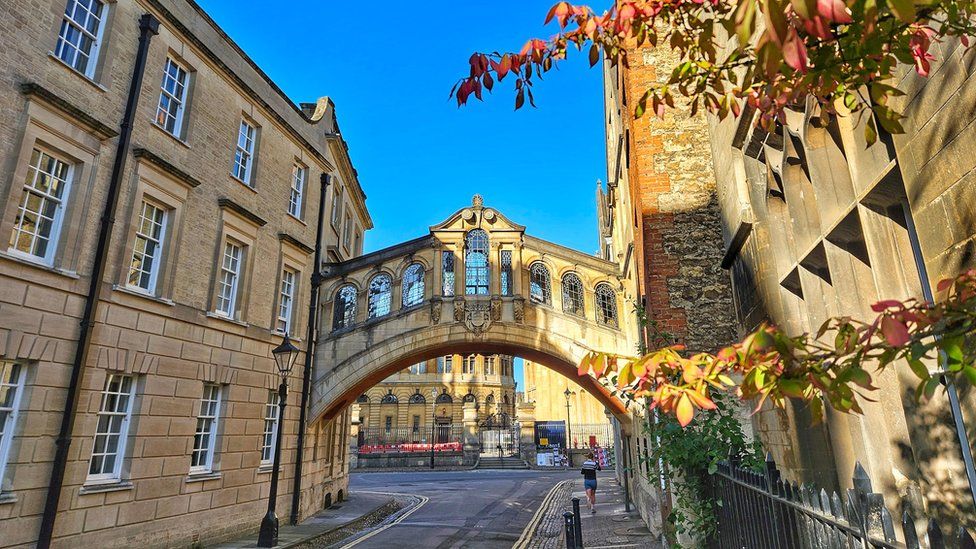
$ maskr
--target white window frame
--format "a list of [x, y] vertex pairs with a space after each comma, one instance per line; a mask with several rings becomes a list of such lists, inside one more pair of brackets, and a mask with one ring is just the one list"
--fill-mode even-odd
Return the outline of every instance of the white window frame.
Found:
[[[127, 287], [140, 292], [155, 295], [157, 291], [159, 274], [162, 269], [162, 262], [165, 249], [165, 244], [169, 214], [166, 208], [144, 197], [139, 212], [138, 222], [130, 260], [129, 271], [126, 282]], [[150, 257], [152, 261], [150, 266], [148, 288], [132, 283], [132, 275], [136, 269], [135, 265], [137, 253], [142, 255], [142, 264], [144, 268], [146, 257]], [[159, 232], [158, 236], [142, 233], [145, 221], [155, 224], [155, 220], [148, 220], [145, 214], [148, 206], [162, 213], [158, 226]], [[155, 244], [156, 250], [155, 255], [147, 254], [148, 244], [142, 252], [138, 251], [140, 241]], [[138, 272], [146, 272], [140, 267]]]
[[[223, 249], [220, 258], [217, 283], [217, 296], [215, 302], [215, 314], [230, 318], [235, 318], [236, 314], [240, 283], [245, 251], [245, 247], [242, 243], [229, 239], [225, 239]], [[231, 248], [236, 248], [238, 253], [236, 258], [227, 254]], [[229, 283], [225, 281], [225, 276], [231, 276]], [[236, 269], [232, 267], [236, 259]], [[228, 266], [228, 259], [232, 261]]]
[[493, 355], [489, 355], [484, 357], [483, 361], [485, 376], [493, 376], [497, 374], [497, 370], [496, 357]]
[[[191, 459], [190, 474], [212, 473], [213, 468], [219, 424], [223, 393], [223, 386], [213, 383], [204, 383], [197, 418], [197, 425], [194, 437], [194, 447], [191, 453]], [[200, 464], [193, 466], [193, 462], [195, 454], [204, 454]], [[198, 446], [198, 442], [204, 435], [208, 438], [205, 446]], [[212, 410], [208, 408], [212, 405]]]
[[286, 267], [282, 270], [279, 288], [279, 296], [278, 310], [275, 323], [275, 331], [282, 333], [290, 333], [293, 316], [295, 293], [298, 277], [298, 273], [294, 270]]
[[411, 365], [408, 369], [409, 373], [413, 375], [418, 375], [423, 373], [422, 369], [426, 363], [421, 362]]
[[[102, 0], [90, 0], [89, 7], [96, 3], [101, 6], [101, 13], [97, 17], [98, 25], [93, 34], [84, 25], [74, 19], [73, 15], [69, 15], [69, 6], [74, 7], [79, 4], [79, 0], [67, 0], [65, 11], [61, 17], [61, 25], [58, 32], [58, 37], [53, 54], [56, 58], [63, 62], [74, 70], [88, 78], [93, 79], [97, 66], [109, 9], [108, 3]], [[65, 27], [70, 27], [76, 32], [93, 40], [90, 50], [86, 53], [89, 61], [83, 70], [77, 67], [77, 60], [81, 49], [65, 39], [64, 33]], [[62, 53], [64, 47], [70, 47], [74, 52], [71, 61], [64, 59]], [[95, 17], [89, 8], [84, 8], [88, 15]]]
[[277, 391], [273, 390], [269, 390], [268, 397], [265, 408], [264, 425], [264, 429], [262, 437], [261, 456], [260, 464], [264, 466], [273, 464], [275, 448], [277, 441], [277, 433], [280, 425], [279, 410], [279, 396]]
[[296, 163], [293, 167], [291, 186], [289, 200], [288, 213], [297, 219], [302, 219], [302, 211], [304, 203], [305, 188], [307, 184], [308, 168]]
[[476, 355], [467, 355], [462, 358], [462, 375], [474, 375], [476, 366]]
[[343, 225], [343, 247], [345, 251], [351, 253], [352, 227], [352, 217], [350, 213], [346, 211], [344, 220]]
[[[160, 86], [160, 95], [154, 122], [162, 129], [176, 138], [181, 139], [190, 77], [190, 72], [188, 68], [168, 55], [163, 68], [163, 74]], [[168, 79], [172, 80], [183, 90], [176, 94], [171, 93], [166, 86]], [[171, 113], [168, 108], [164, 108], [163, 101], [167, 98], [177, 104], [176, 114]], [[172, 130], [166, 128], [170, 116], [175, 120]], [[170, 67], [175, 68], [176, 77], [170, 74]], [[165, 114], [161, 123], [160, 119], [161, 113]]]
[[[59, 244], [67, 200], [70, 195], [75, 166], [70, 162], [58, 156], [39, 146], [35, 146], [28, 161], [28, 175], [30, 183], [26, 180], [21, 185], [22, 194], [17, 211], [17, 217], [21, 222], [15, 221], [12, 231], [8, 248], [9, 253], [22, 257], [34, 262], [41, 262], [48, 266], [52, 265]], [[43, 256], [20, 250], [16, 247], [17, 236], [22, 233], [33, 234], [35, 240], [40, 236], [40, 231], [33, 233], [23, 230], [23, 224], [22, 213], [26, 211], [26, 205], [31, 195], [39, 196], [45, 201], [50, 201], [56, 204], [55, 211], [50, 223], [50, 232], [44, 237], [49, 241]], [[59, 181], [63, 189], [59, 196], [46, 192], [40, 192], [34, 185], [42, 173]], [[41, 171], [41, 161], [46, 156], [65, 166], [65, 173], [63, 179]], [[37, 166], [34, 165], [34, 158], [37, 153]], [[32, 214], [40, 215], [39, 211]]]
[[330, 224], [337, 230], [339, 230], [339, 226], [341, 219], [341, 206], [343, 194], [343, 189], [337, 185], [333, 195], [333, 201], [330, 216]]
[[6, 418], [0, 426], [0, 492], [6, 473], [6, 469], [9, 459], [15, 431], [20, 413], [22, 396], [25, 388], [26, 368], [23, 364], [7, 361], [0, 361], [0, 395], [5, 395], [12, 390], [13, 394], [9, 407], [3, 405], [3, 399], [0, 399], [0, 409], [7, 412]]
[[[121, 472], [126, 452], [129, 426], [131, 422], [136, 380], [133, 376], [122, 374], [109, 374], [100, 394], [101, 398], [100, 408], [97, 414], [96, 431], [93, 439], [92, 454], [90, 458], [86, 483], [118, 482], [121, 478]], [[90, 472], [96, 456], [96, 450], [100, 436], [111, 437], [116, 436], [115, 457], [112, 470], [108, 472], [94, 473]], [[103, 416], [122, 418], [117, 432], [110, 431], [100, 432], [99, 425]], [[115, 395], [116, 403], [121, 396], [127, 397], [124, 409], [106, 409], [110, 395]], [[110, 387], [114, 379], [119, 379], [119, 390], [110, 392]], [[108, 451], [97, 454], [102, 456], [113, 455]], [[122, 391], [127, 381], [128, 387], [127, 391]], [[106, 441], [105, 450], [109, 447]]]
[[255, 161], [255, 148], [258, 130], [257, 126], [246, 119], [242, 117], [239, 129], [235, 149], [234, 165], [232, 171], [232, 176], [249, 186], [253, 186], [252, 180], [253, 168]]

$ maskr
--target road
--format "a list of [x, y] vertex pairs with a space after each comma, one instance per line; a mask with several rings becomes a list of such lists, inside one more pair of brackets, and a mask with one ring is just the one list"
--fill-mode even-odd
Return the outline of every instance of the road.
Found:
[[423, 496], [430, 498], [423, 506], [399, 523], [355, 545], [356, 549], [402, 548], [510, 548], [530, 521], [549, 491], [561, 480], [579, 475], [576, 471], [476, 470], [472, 471], [440, 472], [353, 473], [350, 479], [350, 492], [361, 491], [393, 492]]

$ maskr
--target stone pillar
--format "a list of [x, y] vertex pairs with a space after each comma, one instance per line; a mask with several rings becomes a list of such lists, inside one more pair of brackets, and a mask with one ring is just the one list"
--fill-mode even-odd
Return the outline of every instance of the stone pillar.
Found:
[[480, 450], [480, 443], [478, 429], [478, 412], [475, 402], [465, 402], [463, 405], [463, 415], [464, 437], [463, 445], [464, 461], [466, 465], [473, 465], [477, 460]]
[[536, 462], [535, 429], [535, 407], [534, 403], [521, 403], [517, 405], [516, 416], [520, 426], [520, 456], [531, 466], [535, 466]]
[[347, 441], [349, 461], [349, 469], [354, 469], [358, 467], [358, 436], [361, 428], [360, 409], [360, 404], [355, 403], [350, 406], [350, 421], [349, 436]]

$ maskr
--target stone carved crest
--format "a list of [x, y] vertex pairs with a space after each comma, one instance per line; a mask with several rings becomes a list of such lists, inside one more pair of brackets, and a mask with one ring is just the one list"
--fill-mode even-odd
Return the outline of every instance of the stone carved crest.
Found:
[[431, 301], [431, 319], [434, 324], [439, 323], [441, 315], [442, 305], [441, 301], [436, 299]]
[[463, 298], [456, 298], [454, 301], [454, 321], [460, 322], [464, 320], [465, 302]]
[[488, 301], [473, 301], [464, 303], [464, 321], [465, 327], [476, 335], [481, 335], [489, 328], [493, 320], [492, 303]]
[[514, 318], [517, 323], [523, 323], [525, 317], [524, 304], [524, 300], [517, 299], [513, 301]]
[[491, 321], [500, 321], [502, 316], [502, 301], [500, 297], [492, 297], [491, 302]]

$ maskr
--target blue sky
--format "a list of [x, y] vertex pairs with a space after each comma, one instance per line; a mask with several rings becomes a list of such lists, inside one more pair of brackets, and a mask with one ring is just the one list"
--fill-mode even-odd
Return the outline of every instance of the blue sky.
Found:
[[534, 235], [593, 254], [597, 249], [594, 197], [597, 178], [605, 179], [603, 100], [600, 71], [589, 68], [584, 55], [571, 58], [535, 87], [538, 109], [525, 108], [515, 113], [510, 80], [504, 81], [484, 103], [473, 103], [460, 109], [447, 96], [455, 80], [464, 73], [472, 51], [518, 50], [528, 37], [549, 37], [555, 28], [541, 25], [553, 0], [433, 0], [411, 3], [370, 4], [305, 0], [281, 1], [276, 9], [267, 10], [268, 3], [251, 0], [197, 0], [217, 22], [295, 102], [310, 102], [325, 94], [335, 100], [339, 122], [368, 199], [367, 203], [376, 227], [365, 236], [367, 252], [427, 233], [426, 229], [467, 204], [475, 192]]
[[[583, 54], [570, 58], [535, 86], [537, 109], [525, 108], [515, 113], [510, 80], [500, 83], [484, 103], [472, 103], [460, 109], [447, 96], [456, 79], [465, 73], [468, 57], [475, 51], [518, 51], [528, 37], [550, 37], [555, 27], [542, 27], [545, 14], [556, 0], [430, 0], [412, 3], [371, 4], [296, 0], [278, 3], [275, 10], [256, 0], [197, 0], [217, 22], [295, 102], [311, 102], [326, 94], [334, 100], [340, 125], [365, 192], [375, 228], [365, 235], [366, 252], [426, 234], [428, 228], [467, 204], [475, 193], [536, 236], [590, 253], [597, 251], [595, 199], [596, 179], [605, 179], [602, 77], [598, 69], [590, 69]], [[518, 360], [517, 379], [522, 378]]]

